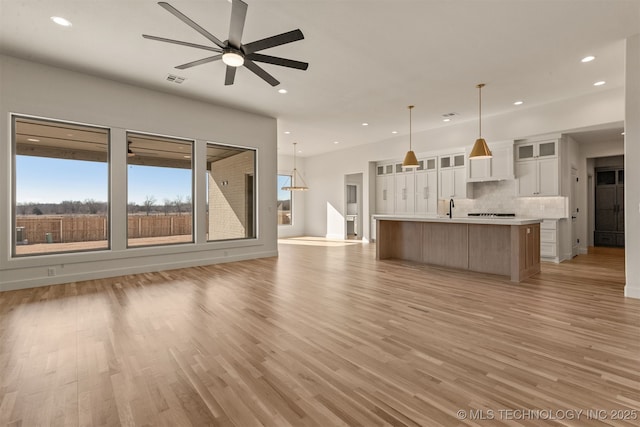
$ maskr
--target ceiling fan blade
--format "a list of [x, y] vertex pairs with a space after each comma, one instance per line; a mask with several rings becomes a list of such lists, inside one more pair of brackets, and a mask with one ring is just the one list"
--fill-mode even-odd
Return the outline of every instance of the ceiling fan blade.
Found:
[[241, 45], [241, 40], [244, 26], [246, 18], [247, 8], [247, 4], [241, 0], [232, 0], [232, 7], [230, 27], [228, 40], [229, 44], [235, 48], [239, 49]]
[[181, 45], [196, 48], [210, 51], [215, 52], [222, 52], [222, 50], [218, 48], [211, 47], [192, 43], [181, 41], [160, 37], [143, 34], [143, 38], [163, 42]]
[[243, 49], [246, 55], [255, 52], [269, 48], [285, 44], [304, 39], [303, 33], [298, 29], [256, 41], [243, 45]]
[[245, 59], [244, 65], [251, 71], [273, 86], [277, 86], [281, 83], [259, 66], [250, 60]]
[[165, 2], [158, 2], [159, 5], [182, 21], [221, 48], [225, 47], [224, 43], [203, 28], [169, 4]]
[[222, 59], [222, 55], [216, 55], [209, 57], [205, 58], [195, 61], [183, 64], [175, 67], [177, 69], [181, 69], [181, 70], [204, 64]]
[[267, 63], [281, 66], [303, 70], [307, 69], [309, 64], [304, 62], [297, 61], [283, 58], [260, 54], [258, 53], [251, 53], [253, 54], [246, 55], [245, 58], [254, 61]]
[[238, 67], [227, 66], [226, 69], [225, 81], [225, 85], [233, 85], [237, 68]]

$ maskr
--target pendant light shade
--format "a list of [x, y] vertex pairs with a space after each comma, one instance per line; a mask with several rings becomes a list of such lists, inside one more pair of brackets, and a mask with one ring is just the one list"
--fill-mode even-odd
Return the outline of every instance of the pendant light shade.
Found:
[[412, 145], [411, 112], [414, 107], [413, 105], [408, 106], [409, 112], [409, 150], [405, 156], [402, 166], [405, 168], [415, 168], [420, 167], [416, 156], [412, 149]]
[[[291, 185], [280, 188], [285, 191], [305, 191], [309, 190], [304, 180], [297, 171], [296, 166], [296, 144], [298, 143], [293, 143], [294, 151], [293, 161], [294, 167], [291, 176]], [[298, 185], [301, 183], [303, 185]]]
[[479, 90], [479, 137], [475, 142], [469, 156], [471, 158], [491, 158], [492, 154], [484, 138], [482, 138], [481, 131], [481, 109], [482, 105], [481, 96], [481, 89], [486, 85], [482, 83], [476, 86]]

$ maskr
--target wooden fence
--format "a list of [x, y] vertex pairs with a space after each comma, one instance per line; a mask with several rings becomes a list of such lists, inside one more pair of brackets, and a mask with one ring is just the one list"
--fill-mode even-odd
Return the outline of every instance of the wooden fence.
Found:
[[[22, 234], [22, 240], [30, 244], [39, 243], [62, 243], [95, 241], [108, 239], [108, 230], [107, 217], [100, 215], [72, 215], [44, 216], [16, 216], [16, 235]], [[183, 215], [128, 215], [128, 238], [156, 237], [179, 235], [190, 235], [192, 231], [192, 217], [190, 213]]]

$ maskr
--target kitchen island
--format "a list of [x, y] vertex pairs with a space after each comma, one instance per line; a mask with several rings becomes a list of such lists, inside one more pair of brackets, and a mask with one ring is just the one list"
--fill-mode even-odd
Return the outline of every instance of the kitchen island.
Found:
[[373, 215], [376, 222], [376, 259], [398, 259], [433, 265], [508, 276], [511, 281], [518, 282], [539, 272], [540, 268], [540, 219], [518, 218], [469, 218], [465, 217], [453, 218], [382, 215]]

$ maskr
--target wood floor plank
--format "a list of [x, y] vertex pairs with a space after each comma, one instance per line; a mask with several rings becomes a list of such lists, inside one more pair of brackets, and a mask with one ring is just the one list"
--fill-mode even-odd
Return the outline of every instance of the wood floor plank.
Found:
[[[588, 425], [636, 425], [640, 417], [640, 300], [624, 299], [624, 250], [592, 248], [589, 253], [560, 264], [543, 263], [542, 272], [518, 284], [496, 275], [466, 272], [399, 261], [376, 261], [374, 244], [291, 239], [280, 245], [280, 257], [87, 281], [0, 294], [0, 425], [131, 426], [313, 426]], [[627, 411], [628, 419], [535, 420], [528, 418], [498, 418], [501, 410], [588, 410]], [[458, 411], [495, 411], [493, 421], [458, 417]]]

